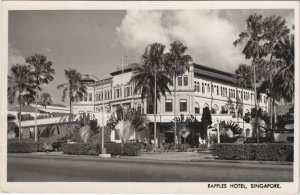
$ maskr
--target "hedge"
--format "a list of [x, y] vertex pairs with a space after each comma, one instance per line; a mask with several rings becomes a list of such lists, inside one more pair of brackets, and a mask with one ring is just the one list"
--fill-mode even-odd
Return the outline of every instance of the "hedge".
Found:
[[71, 143], [64, 143], [66, 144], [62, 144], [62, 150], [64, 154], [75, 155], [98, 155], [99, 153], [99, 145], [97, 144], [89, 144], [79, 143], [75, 143], [69, 144]]
[[26, 153], [37, 152], [39, 148], [40, 148], [42, 144], [38, 142], [18, 141], [20, 142], [8, 142], [7, 147], [7, 152], [10, 153]]
[[220, 160], [221, 159], [247, 160], [268, 161], [293, 161], [293, 144], [291, 143], [272, 143], [250, 144], [231, 144], [225, 143], [227, 144], [213, 144], [212, 149], [213, 155], [218, 156]]
[[141, 144], [139, 143], [124, 143], [123, 146], [123, 151], [122, 155], [129, 156], [138, 156], [140, 154]]
[[122, 144], [120, 143], [105, 143], [104, 146], [106, 149], [106, 153], [111, 154], [113, 156], [122, 155]]

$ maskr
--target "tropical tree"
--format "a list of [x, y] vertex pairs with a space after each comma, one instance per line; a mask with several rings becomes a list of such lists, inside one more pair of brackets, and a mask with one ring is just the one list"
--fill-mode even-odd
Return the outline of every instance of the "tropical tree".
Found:
[[[236, 103], [237, 108], [237, 112], [239, 112], [241, 109], [242, 111], [241, 113], [243, 117], [244, 99], [244, 95], [243, 97], [244, 92], [244, 88], [251, 86], [252, 80], [252, 75], [253, 77], [252, 70], [251, 66], [244, 64], [240, 64], [237, 69], [236, 68], [235, 74], [237, 85], [238, 86], [242, 88], [242, 93], [241, 100], [237, 95], [237, 105]], [[244, 128], [244, 119], [243, 121], [243, 130]], [[239, 113], [238, 114], [239, 116]], [[239, 118], [238, 119], [239, 121]]]
[[292, 34], [290, 37], [288, 36], [282, 38], [278, 43], [275, 48], [275, 50], [274, 54], [279, 61], [280, 65], [281, 63], [281, 68], [279, 69], [277, 73], [274, 77], [274, 85], [277, 86], [276, 89], [277, 91], [281, 92], [282, 98], [287, 102], [292, 102], [294, 98], [294, 73], [295, 69], [294, 58], [294, 37]]
[[22, 132], [21, 127], [22, 105], [23, 107], [26, 103], [30, 103], [35, 95], [35, 89], [34, 91], [33, 81], [34, 81], [29, 68], [28, 65], [25, 65], [17, 64], [11, 66], [10, 71], [11, 75], [8, 76], [8, 101], [11, 105], [12, 104], [14, 103], [16, 99], [19, 107], [18, 117], [19, 135], [19, 140], [21, 140], [21, 134]]
[[264, 32], [264, 20], [262, 15], [258, 15], [254, 14], [249, 16], [246, 21], [246, 27], [245, 31], [244, 31], [239, 34], [239, 38], [233, 42], [234, 46], [241, 44], [245, 41], [246, 41], [245, 47], [243, 48], [242, 52], [245, 56], [246, 59], [252, 59], [253, 75], [253, 80], [255, 105], [255, 109], [257, 109], [257, 101], [256, 80], [256, 65], [259, 60], [263, 57], [267, 55], [267, 53], [265, 50], [264, 45], [265, 41]]
[[133, 71], [133, 75], [129, 83], [134, 83], [134, 93], [137, 93], [139, 89], [141, 92], [141, 97], [143, 100], [146, 96], [150, 96], [154, 105], [154, 136], [155, 148], [157, 147], [156, 138], [156, 124], [157, 104], [157, 100], [160, 99], [161, 94], [165, 96], [167, 92], [171, 93], [170, 88], [169, 90], [168, 84], [172, 83], [171, 79], [170, 79], [166, 73], [166, 70], [164, 52], [165, 46], [159, 43], [154, 43], [147, 46], [144, 53], [141, 57], [141, 63], [136, 65]]
[[48, 106], [52, 104], [52, 97], [49, 93], [45, 92], [41, 94], [40, 97], [39, 101], [38, 103], [45, 108], [45, 114], [46, 112], [47, 105]]
[[55, 74], [55, 70], [52, 67], [52, 62], [47, 60], [47, 59], [44, 55], [40, 54], [36, 54], [27, 58], [26, 59], [26, 63], [30, 64], [31, 69], [31, 73], [34, 79], [34, 84], [36, 93], [35, 100], [35, 141], [37, 141], [37, 108], [39, 91], [42, 91], [41, 86], [45, 84], [47, 84], [53, 80], [53, 75]]
[[206, 141], [207, 138], [207, 130], [208, 126], [212, 124], [212, 118], [208, 107], [204, 107], [203, 109], [201, 121], [202, 123], [202, 128], [203, 136]]
[[[192, 61], [192, 57], [190, 55], [186, 55], [185, 53], [187, 49], [188, 48], [179, 41], [175, 41], [170, 44], [170, 52], [165, 54], [167, 71], [172, 79], [173, 77], [174, 79], [174, 84], [173, 82], [174, 88], [174, 103], [176, 106], [176, 89], [177, 83], [176, 81], [177, 77], [182, 75], [186, 72], [185, 71], [189, 70], [189, 62]], [[176, 147], [177, 141], [176, 132], [177, 128], [176, 127], [176, 120], [174, 120], [174, 137], [175, 149]], [[174, 113], [174, 118], [176, 118], [176, 108], [175, 106]]]
[[59, 89], [63, 89], [62, 101], [64, 102], [66, 98], [66, 97], [68, 93], [70, 110], [69, 117], [69, 124], [71, 128], [71, 123], [73, 119], [72, 108], [72, 103], [77, 101], [83, 98], [83, 96], [87, 93], [86, 91], [86, 87], [85, 85], [81, 83], [82, 74], [76, 71], [76, 69], [70, 69], [70, 68], [67, 70], [65, 70], [65, 77], [67, 80], [67, 82], [59, 85], [56, 87]]
[[149, 121], [147, 117], [136, 110], [132, 108], [127, 108], [127, 109], [121, 106], [118, 106], [115, 112], [116, 112], [114, 116], [114, 113], [107, 122], [107, 126], [112, 130], [116, 128], [120, 130], [119, 134], [122, 142], [126, 143], [130, 137], [130, 136], [134, 134], [134, 132], [139, 132], [145, 130], [149, 129], [148, 128]]

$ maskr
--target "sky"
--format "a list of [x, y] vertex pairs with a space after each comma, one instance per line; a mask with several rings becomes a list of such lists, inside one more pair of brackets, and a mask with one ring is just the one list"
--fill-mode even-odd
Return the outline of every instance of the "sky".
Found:
[[250, 64], [241, 53], [242, 47], [233, 47], [233, 41], [237, 39], [240, 32], [244, 30], [246, 25], [245, 21], [250, 14], [258, 13], [264, 16], [279, 15], [286, 19], [290, 28], [294, 23], [293, 10], [260, 10], [164, 10], [152, 11], [126, 10], [66, 11], [45, 10], [41, 11], [9, 11], [8, 66], [18, 63], [25, 64], [25, 58], [37, 53], [45, 55], [51, 61], [56, 72], [53, 81], [48, 85], [43, 87], [43, 91], [48, 92], [52, 95], [54, 103], [69, 104], [61, 101], [62, 92], [57, 89], [57, 85], [66, 82], [64, 75], [64, 69], [75, 68], [83, 74], [88, 73], [96, 76], [100, 79], [110, 77], [110, 73], [114, 71], [121, 66], [122, 54], [128, 55], [124, 60], [124, 65], [139, 61], [147, 45], [156, 42], [164, 43], [167, 52], [172, 41], [178, 40], [184, 43], [188, 48], [186, 53], [192, 56], [194, 62], [200, 64], [228, 72], [233, 73], [239, 64], [244, 63]]

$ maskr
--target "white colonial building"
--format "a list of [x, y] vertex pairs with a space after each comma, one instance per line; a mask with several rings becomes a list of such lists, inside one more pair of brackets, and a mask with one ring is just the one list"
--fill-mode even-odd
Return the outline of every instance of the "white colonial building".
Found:
[[[235, 78], [233, 74], [225, 72], [197, 64], [192, 63], [189, 70], [183, 75], [177, 78], [176, 102], [174, 102], [174, 86], [169, 86], [172, 93], [162, 97], [158, 102], [157, 109], [157, 120], [158, 124], [169, 123], [174, 117], [174, 111], [176, 111], [177, 116], [184, 115], [186, 116], [193, 115], [200, 121], [203, 108], [208, 107], [214, 110], [212, 117], [214, 124], [218, 120], [231, 120], [236, 122], [240, 121], [240, 127], [242, 127], [242, 119], [235, 117], [232, 110], [230, 114], [227, 107], [229, 97], [235, 106], [238, 97], [243, 100], [243, 113], [250, 112], [254, 105], [254, 91], [249, 88], [244, 89], [237, 87]], [[152, 121], [154, 120], [153, 113], [153, 104], [151, 100], [146, 98], [142, 101], [140, 93], [134, 94], [134, 86], [129, 82], [133, 74], [133, 67], [128, 66], [111, 73], [111, 77], [97, 81], [87, 78], [83, 80], [87, 85], [87, 95], [80, 101], [76, 103], [73, 107], [74, 114], [79, 114], [85, 112], [92, 113], [101, 121], [102, 106], [103, 100], [106, 113], [106, 121], [108, 118], [107, 113], [111, 112], [119, 105], [126, 107], [132, 107], [144, 114]], [[264, 93], [258, 103], [260, 108], [267, 111], [268, 106], [268, 102]], [[245, 136], [251, 136], [251, 128], [250, 124], [243, 124]]]

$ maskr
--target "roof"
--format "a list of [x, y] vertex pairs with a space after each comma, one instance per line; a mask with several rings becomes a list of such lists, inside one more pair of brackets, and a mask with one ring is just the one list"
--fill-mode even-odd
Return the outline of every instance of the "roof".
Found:
[[60, 107], [67, 108], [65, 105], [61, 104], [51, 104], [50, 106], [56, 107]]
[[194, 62], [194, 73], [199, 75], [203, 77], [204, 77], [218, 81], [221, 81], [232, 84], [236, 84], [236, 80], [234, 74], [233, 74], [226, 72], [211, 68], [202, 65], [196, 64]]
[[[22, 106], [21, 109], [22, 112], [31, 112], [35, 113], [35, 107], [30, 106], [26, 105], [24, 106]], [[11, 109], [10, 111], [19, 111], [19, 106], [16, 107]], [[44, 110], [42, 110], [38, 108], [37, 107], [38, 112], [42, 111]]]

